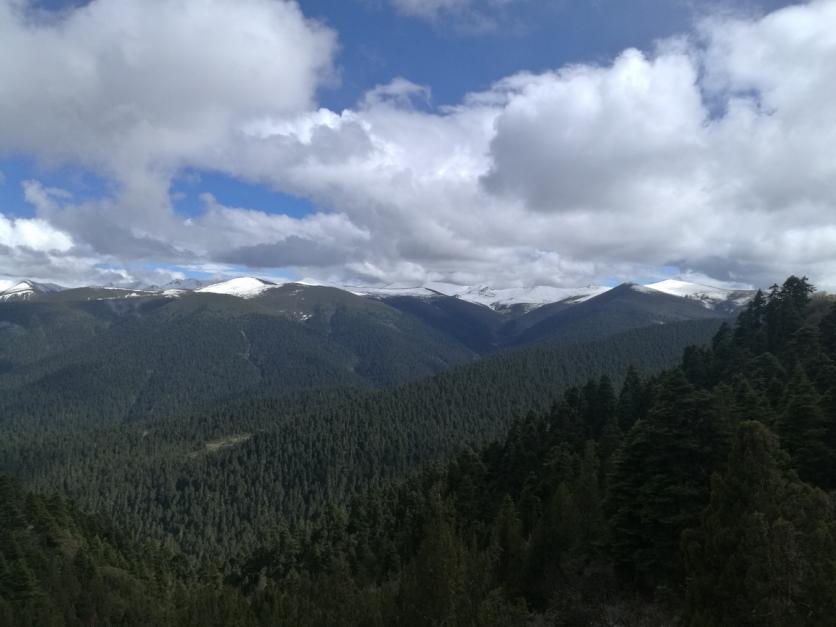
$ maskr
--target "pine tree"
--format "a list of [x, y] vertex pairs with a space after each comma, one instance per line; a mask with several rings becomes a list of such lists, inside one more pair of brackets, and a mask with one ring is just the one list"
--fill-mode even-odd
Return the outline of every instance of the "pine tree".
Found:
[[679, 537], [682, 531], [695, 523], [707, 500], [709, 476], [717, 453], [710, 396], [689, 384], [681, 371], [676, 370], [665, 376], [661, 383], [657, 400], [646, 418], [636, 423], [627, 436], [614, 468], [607, 507], [612, 531], [611, 551], [618, 566], [633, 577], [639, 585], [652, 588], [656, 585], [676, 581], [681, 573], [679, 554]]
[[25, 601], [34, 597], [38, 594], [39, 590], [37, 578], [25, 559], [21, 556], [8, 562], [5, 575], [0, 583], [0, 585], [7, 593], [10, 599], [14, 601]]
[[619, 426], [622, 433], [627, 433], [636, 421], [645, 415], [648, 404], [647, 395], [638, 371], [631, 365], [627, 371], [618, 400], [616, 411]]
[[587, 410], [586, 417], [587, 431], [589, 438], [598, 439], [608, 419], [615, 414], [616, 400], [614, 389], [610, 378], [606, 375], [601, 377], [598, 382], [592, 381], [584, 388], [584, 393]]
[[498, 579], [512, 596], [518, 596], [522, 591], [522, 579], [525, 556], [525, 544], [522, 532], [522, 525], [511, 497], [507, 494], [503, 500], [501, 509], [494, 522], [492, 534], [492, 541], [498, 554], [496, 568]]
[[595, 444], [588, 441], [581, 462], [577, 479], [574, 483], [572, 493], [574, 505], [577, 509], [583, 522], [583, 526], [576, 541], [577, 548], [586, 556], [590, 555], [602, 545], [604, 538], [605, 526], [599, 476], [600, 463]]
[[772, 285], [766, 308], [767, 334], [767, 344], [768, 350], [776, 354], [782, 352], [789, 338], [803, 323], [805, 311], [810, 301], [811, 295], [815, 290], [805, 277], [799, 278], [791, 275], [780, 288], [776, 285]]
[[827, 447], [828, 421], [821, 408], [819, 395], [801, 367], [797, 366], [788, 386], [784, 412], [779, 422], [778, 429], [782, 445], [790, 455], [793, 464], [802, 479], [820, 486], [829, 484], [833, 473], [835, 459], [834, 451]]
[[734, 333], [734, 340], [736, 344], [753, 355], [757, 355], [765, 351], [767, 347], [765, 328], [767, 301], [762, 291], [758, 290], [753, 298], [739, 315], [736, 321]]
[[402, 574], [399, 600], [400, 610], [404, 625], [432, 625], [457, 624], [458, 617], [463, 608], [466, 582], [467, 559], [466, 548], [456, 532], [451, 504], [435, 490], [429, 503], [430, 515], [423, 531], [423, 540], [417, 555]]
[[820, 338], [823, 351], [836, 362], [836, 304], [834, 304], [828, 313], [822, 319], [819, 324]]
[[604, 426], [599, 440], [600, 462], [600, 472], [597, 473], [601, 480], [602, 487], [606, 488], [606, 482], [612, 472], [614, 461], [618, 451], [622, 445], [624, 438], [623, 432], [619, 426], [617, 415], [613, 414], [607, 421]]
[[831, 625], [836, 608], [836, 540], [832, 505], [823, 493], [800, 482], [792, 471], [788, 471], [786, 455], [779, 447], [777, 439], [762, 423], [751, 421], [740, 424], [726, 471], [712, 476], [711, 502], [701, 517], [700, 526], [683, 534], [682, 546], [687, 566], [690, 621], [691, 627], [783, 627], [787, 625]]

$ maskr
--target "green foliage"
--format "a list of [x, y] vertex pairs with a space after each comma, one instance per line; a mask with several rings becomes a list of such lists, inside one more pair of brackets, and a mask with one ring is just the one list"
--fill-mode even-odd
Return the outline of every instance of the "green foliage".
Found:
[[828, 430], [828, 423], [819, 395], [801, 367], [797, 366], [788, 387], [783, 414], [777, 426], [784, 447], [790, 455], [794, 466], [803, 480], [819, 485], [827, 484], [834, 471], [836, 457], [827, 440]]
[[690, 385], [681, 371], [675, 369], [659, 382], [654, 403], [646, 418], [637, 422], [627, 435], [623, 448], [616, 462], [610, 486], [609, 509], [613, 534], [612, 550], [617, 563], [627, 570], [640, 584], [651, 587], [674, 578], [680, 573], [678, 544], [681, 532], [696, 521], [707, 495], [707, 480], [713, 463], [723, 455], [714, 425], [713, 409], [710, 396]]
[[48, 499], [25, 492], [17, 482], [0, 474], [0, 615], [4, 626], [115, 624], [141, 625], [161, 624], [169, 619], [170, 582], [177, 569], [169, 557], [155, 549], [147, 546], [141, 551], [121, 540], [111, 527], [100, 520], [81, 514], [61, 499]]
[[688, 564], [688, 600], [692, 626], [741, 626], [830, 625], [836, 612], [836, 591], [832, 584], [836, 577], [836, 522], [832, 504], [824, 493], [800, 482], [788, 466], [786, 455], [780, 450], [778, 440], [762, 423], [749, 421], [740, 425], [726, 469], [712, 478], [711, 499], [699, 527], [683, 536], [683, 548]]
[[229, 559], [270, 540], [278, 519], [305, 519], [448, 455], [465, 445], [479, 447], [504, 434], [516, 415], [546, 410], [566, 387], [606, 373], [611, 377], [586, 390], [571, 414], [577, 417], [578, 443], [595, 436], [614, 405], [613, 384], [632, 363], [649, 372], [674, 363], [684, 345], [707, 338], [717, 328], [714, 321], [665, 325], [631, 332], [587, 345], [539, 347], [504, 353], [398, 388], [374, 392], [342, 388], [244, 399], [213, 405], [198, 411], [113, 424], [67, 417], [62, 422], [19, 419], [0, 424], [0, 470], [19, 475], [44, 491], [61, 490], [87, 509], [107, 513], [138, 542], [150, 538], [186, 554], [194, 564]]

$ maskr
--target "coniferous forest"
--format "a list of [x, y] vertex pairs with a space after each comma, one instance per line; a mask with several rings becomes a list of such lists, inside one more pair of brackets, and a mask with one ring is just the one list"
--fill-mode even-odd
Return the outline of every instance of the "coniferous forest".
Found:
[[836, 603], [836, 302], [817, 295], [805, 278], [791, 277], [766, 293], [759, 292], [734, 320], [680, 322], [632, 330], [582, 344], [532, 346], [495, 355], [397, 386], [372, 389], [347, 385], [223, 399], [145, 419], [108, 420], [108, 407], [78, 405], [53, 425], [32, 416], [58, 399], [6, 400], [0, 455], [0, 625], [67, 625], [628, 625], [741, 626], [834, 625]]

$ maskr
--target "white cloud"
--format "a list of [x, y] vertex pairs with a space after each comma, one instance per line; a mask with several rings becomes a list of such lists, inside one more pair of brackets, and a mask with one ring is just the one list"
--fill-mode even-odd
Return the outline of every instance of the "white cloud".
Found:
[[128, 175], [131, 169], [173, 171], [197, 154], [217, 148], [238, 125], [259, 116], [297, 112], [310, 108], [317, 88], [329, 75], [336, 40], [333, 32], [304, 18], [296, 3], [277, 0], [97, 0], [57, 17], [45, 17], [20, 0], [1, 0], [0, 5], [0, 40], [6, 53], [0, 56], [0, 79], [5, 91], [0, 103], [0, 145], [7, 149], [32, 153], [45, 160], [72, 161], [110, 174], [126, 187], [145, 183]]
[[[626, 50], [609, 64], [569, 66], [540, 74], [519, 73], [442, 111], [429, 108], [429, 91], [402, 78], [374, 89], [352, 109], [339, 112], [313, 107], [316, 86], [327, 75], [334, 44], [333, 34], [304, 20], [294, 4], [251, 0], [235, 3], [160, 0], [153, 9], [104, 19], [115, 0], [99, 0], [72, 13], [66, 26], [23, 24], [7, 1], [0, 10], [0, 32], [21, 51], [16, 65], [0, 60], [0, 77], [16, 97], [0, 100], [0, 115], [15, 122], [0, 129], [0, 149], [20, 149], [39, 157], [81, 163], [118, 182], [114, 196], [79, 203], [31, 183], [26, 192], [41, 219], [72, 238], [77, 250], [112, 263], [151, 259], [171, 264], [288, 266], [319, 279], [566, 285], [653, 275], [662, 265], [714, 279], [767, 284], [789, 273], [805, 273], [825, 287], [836, 288], [836, 109], [825, 104], [836, 100], [836, 35], [836, 1], [818, 1], [755, 19], [716, 18], [702, 22], [691, 37], [663, 42], [653, 51]], [[203, 213], [185, 221], [173, 211], [168, 191], [172, 175], [185, 168], [213, 170], [311, 199], [324, 210], [301, 219], [222, 205], [207, 196]], [[184, 76], [182, 103], [165, 106], [161, 99]], [[261, 34], [257, 47], [243, 44], [248, 27]], [[35, 89], [44, 77], [59, 81], [54, 92]], [[205, 26], [200, 42], [194, 40], [194, 19]], [[160, 34], [150, 26], [161, 19], [168, 25]], [[21, 74], [20, 67], [32, 67], [35, 78]]]
[[23, 247], [37, 252], [65, 252], [73, 246], [72, 239], [66, 234], [56, 230], [45, 221], [38, 219], [16, 218], [6, 216], [0, 213], [0, 246], [11, 248]]
[[[362, 270], [372, 276], [447, 279], [454, 275], [462, 280], [576, 282], [611, 276], [628, 278], [664, 265], [678, 265], [682, 271], [707, 272], [718, 279], [767, 283], [789, 272], [803, 272], [832, 289], [836, 284], [836, 158], [836, 109], [821, 104], [835, 99], [836, 52], [832, 30], [822, 25], [836, 23], [836, 2], [821, 2], [780, 11], [759, 20], [705, 21], [694, 39], [665, 41], [651, 54], [628, 49], [608, 66], [579, 65], [537, 75], [523, 73], [503, 79], [487, 92], [471, 95], [461, 106], [437, 113], [418, 111], [395, 102], [374, 102], [341, 114], [315, 114], [330, 141], [319, 146], [308, 114], [296, 121], [304, 137], [286, 123], [263, 127], [240, 171], [344, 211], [354, 223], [369, 230], [378, 241]], [[337, 143], [347, 150], [335, 164], [324, 158]]]

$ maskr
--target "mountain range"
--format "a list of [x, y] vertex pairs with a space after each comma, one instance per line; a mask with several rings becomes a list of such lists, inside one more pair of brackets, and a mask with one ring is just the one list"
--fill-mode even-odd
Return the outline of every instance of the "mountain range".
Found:
[[30, 281], [16, 282], [0, 294], [0, 409], [18, 415], [49, 416], [57, 406], [64, 415], [91, 415], [118, 418], [179, 413], [204, 404], [252, 394], [288, 395], [307, 390], [343, 387], [381, 389], [424, 378], [499, 352], [527, 347], [577, 344], [601, 340], [631, 330], [690, 321], [720, 321], [751, 294], [746, 292], [732, 292], [681, 283], [646, 286], [624, 284], [611, 288], [505, 290], [461, 289], [451, 295], [449, 286], [375, 289], [342, 288], [298, 283], [276, 283], [252, 277], [242, 277], [206, 285], [191, 280], [148, 290], [93, 286], [66, 289]]
[[[733, 335], [724, 324], [752, 294], [669, 281], [653, 286], [633, 284], [565, 291], [468, 289], [434, 285], [411, 288], [344, 288], [243, 277], [215, 283], [185, 281], [152, 289], [94, 286], [67, 289], [16, 281], [0, 304], [0, 472], [14, 475], [39, 492], [60, 491], [86, 510], [105, 513], [137, 543], [153, 541], [179, 557], [190, 574], [211, 567], [232, 578], [248, 554], [261, 559], [261, 547], [283, 541], [289, 526], [323, 520], [367, 495], [376, 493], [462, 451], [462, 468], [479, 467], [483, 459], [522, 481], [515, 494], [524, 489], [529, 465], [545, 477], [561, 467], [573, 471], [581, 458], [558, 446], [532, 462], [504, 461], [493, 441], [509, 432], [525, 435], [527, 444], [517, 450], [519, 459], [552, 432], [539, 428], [527, 433], [533, 416], [567, 416], [553, 426], [590, 450], [608, 451], [608, 438], [621, 438], [619, 422], [625, 407], [644, 412], [655, 398], [661, 370], [677, 363], [685, 350], [688, 376], [704, 376], [712, 362], [702, 345], [725, 346]], [[600, 431], [594, 450], [583, 442]]]
[[[553, 303], [577, 304], [609, 291], [611, 287], [592, 285], [573, 287], [536, 286], [524, 288], [510, 288], [496, 289], [486, 286], [463, 286], [446, 283], [435, 283], [413, 286], [372, 286], [326, 285], [302, 280], [299, 284], [332, 287], [358, 295], [377, 299], [404, 298], [434, 299], [440, 297], [451, 297], [467, 302], [486, 306], [496, 311], [510, 313], [526, 312]], [[76, 297], [99, 298], [113, 298], [158, 295], [173, 297], [189, 292], [215, 293], [253, 299], [268, 290], [287, 284], [254, 277], [238, 277], [221, 281], [207, 281], [196, 279], [178, 279], [162, 286], [132, 285], [127, 287], [113, 286], [89, 286], [82, 288], [65, 288], [58, 285], [27, 280], [0, 280], [0, 301], [37, 299], [56, 292], [69, 291]], [[753, 297], [754, 289], [732, 289], [674, 279], [667, 280], [641, 286], [666, 294], [697, 301], [707, 308], [733, 313]], [[110, 290], [96, 295], [88, 290]]]

